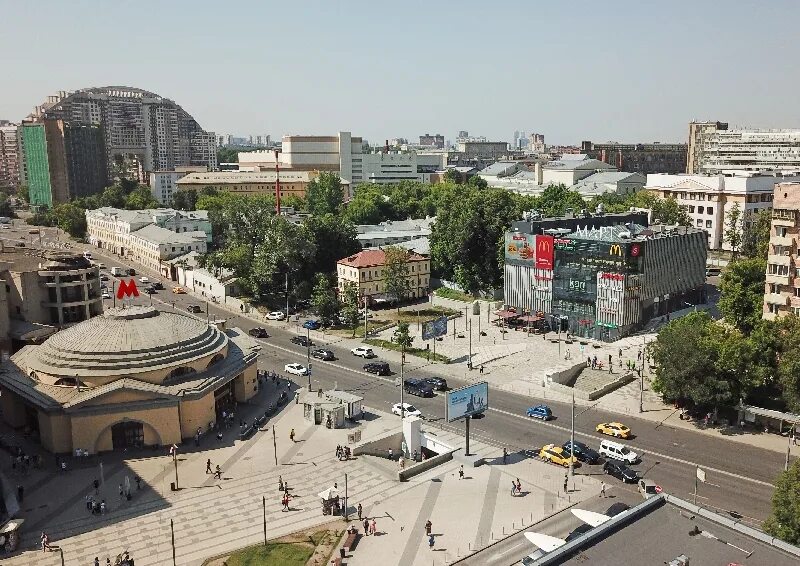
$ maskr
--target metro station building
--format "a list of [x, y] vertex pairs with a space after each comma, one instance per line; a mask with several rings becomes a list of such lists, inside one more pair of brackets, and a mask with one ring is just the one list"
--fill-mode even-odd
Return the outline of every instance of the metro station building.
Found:
[[260, 346], [240, 329], [224, 329], [224, 323], [209, 323], [186, 314], [160, 311], [152, 307], [129, 306], [113, 309], [56, 333], [41, 344], [26, 346], [4, 362], [0, 377], [0, 404], [3, 419], [10, 425], [38, 437], [43, 447], [54, 453], [74, 453], [79, 450], [93, 454], [105, 451], [173, 444], [194, 436], [198, 428], [205, 432], [222, 411], [251, 398], [257, 392], [256, 365]]

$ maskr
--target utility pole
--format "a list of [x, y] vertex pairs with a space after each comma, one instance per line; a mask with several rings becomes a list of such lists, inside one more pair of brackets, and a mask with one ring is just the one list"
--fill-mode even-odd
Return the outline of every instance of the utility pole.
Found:
[[571, 419], [570, 442], [570, 455], [569, 476], [574, 477], [574, 460], [575, 424], [575, 402], [574, 391], [572, 395], [571, 412]]
[[311, 346], [310, 337], [310, 329], [306, 327], [307, 333], [307, 363], [308, 375], [307, 373], [308, 379], [308, 391], [311, 392], [311, 373], [310, 350], [310, 344]]
[[401, 432], [403, 427], [404, 417], [404, 365], [405, 359], [404, 348], [405, 346], [403, 342], [401, 345], [401, 351], [400, 386], [400, 393], [401, 415]]
[[274, 426], [272, 427], [273, 437], [274, 457], [275, 461], [275, 465], [278, 466], [277, 454], [276, 435], [275, 427]]
[[472, 332], [471, 319], [469, 322], [469, 350], [468, 367], [470, 371], [472, 368]]
[[289, 320], [289, 279], [288, 272], [286, 273], [285, 284], [286, 306], [286, 313], [285, 311], [287, 324], [288, 324]]
[[364, 338], [366, 341], [368, 334], [368, 297], [364, 295]]
[[267, 545], [267, 530], [266, 513], [266, 509], [265, 496], [262, 496], [263, 519], [264, 544], [266, 548]]
[[348, 475], [349, 474], [345, 473], [345, 486], [344, 509], [344, 516], [346, 522], [348, 519]]
[[174, 523], [173, 519], [170, 519], [171, 534], [172, 556], [173, 562], [173, 566], [177, 566], [176, 563], [176, 555], [175, 542], [174, 527]]
[[173, 459], [175, 470], [175, 484], [176, 490], [179, 489], [178, 470], [177, 454], [177, 450], [173, 449]]

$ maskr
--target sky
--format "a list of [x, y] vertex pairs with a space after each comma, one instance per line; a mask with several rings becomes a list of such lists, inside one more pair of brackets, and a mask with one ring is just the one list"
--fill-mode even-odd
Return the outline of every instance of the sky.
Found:
[[453, 141], [460, 129], [498, 141], [511, 141], [515, 129], [544, 134], [547, 144], [579, 144], [582, 140], [633, 142], [686, 142], [689, 120], [719, 120], [738, 125], [767, 128], [799, 127], [800, 53], [796, 23], [800, 18], [798, 0], [706, 0], [571, 2], [521, 1], [297, 1], [241, 0], [233, 2], [183, 1], [0, 0], [0, 119], [20, 120], [52, 93], [95, 86], [122, 85], [146, 89], [178, 102], [207, 130], [242, 135], [330, 134], [348, 130], [377, 144], [388, 138], [440, 133]]

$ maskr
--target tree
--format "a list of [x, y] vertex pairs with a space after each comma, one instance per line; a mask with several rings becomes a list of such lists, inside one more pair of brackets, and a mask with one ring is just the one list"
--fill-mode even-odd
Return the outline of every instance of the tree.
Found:
[[409, 252], [403, 248], [392, 246], [384, 248], [385, 257], [384, 270], [384, 286], [386, 294], [394, 300], [397, 306], [399, 312], [400, 303], [406, 298], [409, 292], [409, 286], [407, 273], [408, 267]]
[[754, 213], [744, 225], [741, 250], [742, 254], [748, 257], [755, 257], [766, 258], [769, 244], [771, 224], [771, 212], [768, 208]]
[[311, 301], [316, 313], [320, 318], [323, 325], [330, 325], [337, 315], [339, 310], [339, 301], [336, 294], [335, 288], [332, 282], [332, 278], [328, 274], [318, 273], [315, 279], [315, 284], [312, 292]]
[[87, 229], [85, 210], [73, 203], [65, 203], [54, 206], [53, 215], [57, 226], [75, 238], [82, 238], [85, 236]]
[[343, 202], [343, 196], [341, 180], [337, 174], [328, 172], [322, 172], [308, 184], [306, 192], [306, 203], [308, 211], [313, 215], [333, 214], [337, 213]]
[[775, 338], [774, 365], [782, 396], [791, 411], [800, 411], [800, 317], [789, 315], [778, 319], [769, 326], [770, 334]]
[[129, 193], [125, 199], [125, 208], [131, 210], [140, 210], [158, 208], [162, 205], [153, 195], [149, 187], [145, 185], [139, 185]]
[[446, 182], [456, 184], [460, 183], [461, 178], [457, 170], [453, 168], [448, 168], [445, 172], [442, 179]]
[[567, 208], [571, 208], [576, 213], [587, 207], [583, 198], [575, 191], [571, 190], [561, 183], [557, 185], [549, 185], [535, 201], [535, 208], [541, 212], [544, 217], [563, 216]]
[[358, 286], [353, 282], [347, 281], [344, 285], [341, 294], [342, 309], [341, 310], [345, 325], [353, 328], [353, 337], [355, 337], [356, 326], [359, 321], [359, 295]]
[[178, 190], [173, 194], [172, 205], [175, 209], [186, 211], [195, 211], [198, 199], [198, 192], [194, 189], [188, 189], [186, 190]]
[[643, 208], [650, 209], [652, 213], [652, 221], [658, 220], [663, 224], [672, 225], [691, 226], [692, 222], [685, 205], [679, 205], [676, 199], [671, 197], [663, 199], [654, 194], [642, 190], [631, 196], [628, 202], [630, 207]]
[[772, 498], [772, 513], [764, 524], [765, 532], [788, 543], [796, 545], [800, 544], [800, 460], [795, 460], [788, 470], [781, 473], [776, 482]]
[[28, 185], [21, 184], [17, 187], [16, 194], [16, 198], [27, 203], [31, 202], [30, 201], [29, 189]]
[[731, 262], [722, 275], [720, 283], [720, 296], [718, 307], [725, 320], [746, 334], [750, 333], [762, 318], [766, 268], [766, 260], [761, 258], [747, 258]]
[[334, 273], [336, 269], [336, 262], [340, 259], [351, 255], [361, 250], [361, 246], [357, 239], [357, 234], [355, 226], [344, 218], [330, 214], [319, 216], [313, 216], [305, 220], [303, 225], [306, 231], [308, 239], [312, 242], [316, 250], [313, 261], [309, 265], [308, 280], [312, 279], [315, 272]]
[[393, 341], [399, 345], [403, 348], [411, 348], [413, 341], [413, 339], [409, 331], [409, 322], [398, 322], [397, 326], [393, 334]]
[[100, 194], [97, 200], [98, 207], [103, 207], [124, 208], [126, 203], [126, 194], [120, 185], [116, 184], [108, 187]]
[[742, 214], [741, 209], [738, 203], [734, 203], [725, 216], [725, 221], [723, 237], [724, 241], [730, 245], [732, 252], [732, 257], [735, 261], [737, 257], [742, 244]]
[[0, 216], [9, 217], [14, 217], [14, 211], [11, 205], [11, 202], [7, 194], [0, 192]]
[[390, 206], [385, 197], [378, 188], [372, 185], [364, 184], [356, 186], [353, 197], [347, 205], [344, 211], [344, 216], [354, 224], [377, 224], [390, 218]]
[[478, 189], [484, 189], [488, 188], [488, 182], [484, 179], [478, 175], [474, 175], [468, 179], [467, 184], [471, 187]]

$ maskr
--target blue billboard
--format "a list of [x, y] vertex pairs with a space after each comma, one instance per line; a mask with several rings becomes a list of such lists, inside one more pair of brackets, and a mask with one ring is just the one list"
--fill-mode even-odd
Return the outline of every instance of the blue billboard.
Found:
[[440, 318], [428, 321], [422, 323], [422, 336], [423, 340], [429, 340], [437, 337], [447, 335], [448, 318], [445, 316], [440, 317]]
[[469, 416], [482, 413], [488, 409], [488, 382], [481, 382], [447, 392], [446, 397], [446, 420], [450, 422]]

